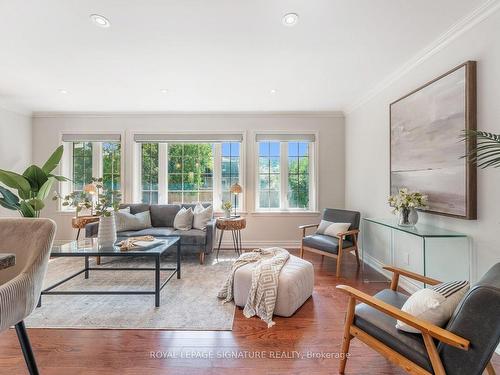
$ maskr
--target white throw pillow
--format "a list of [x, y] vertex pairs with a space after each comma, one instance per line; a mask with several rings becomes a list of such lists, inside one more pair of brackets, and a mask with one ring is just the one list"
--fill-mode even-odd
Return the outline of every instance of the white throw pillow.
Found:
[[199, 201], [195, 206], [194, 210], [194, 214], [193, 223], [192, 227], [195, 229], [205, 230], [208, 223], [212, 218], [213, 214], [213, 209], [212, 205], [209, 206], [205, 208], [203, 206]]
[[117, 232], [146, 229], [151, 227], [151, 219], [149, 210], [135, 214], [130, 214], [130, 207], [124, 208], [126, 209], [121, 209], [114, 213], [115, 217], [116, 228]]
[[351, 224], [349, 223], [340, 223], [332, 222], [324, 220], [321, 220], [321, 221], [316, 232], [317, 234], [321, 234], [339, 238], [338, 237], [338, 233], [346, 232], [349, 228]]
[[189, 230], [192, 228], [193, 224], [193, 216], [194, 216], [192, 208], [187, 209], [184, 207], [182, 207], [175, 216], [173, 225], [175, 229], [182, 230]]
[[[422, 289], [412, 294], [400, 309], [414, 316], [438, 326], [442, 327], [448, 322], [459, 303], [469, 289], [469, 283], [466, 281], [453, 281], [435, 285], [426, 289]], [[420, 333], [420, 331], [399, 320], [395, 327], [406, 332], [416, 333]]]

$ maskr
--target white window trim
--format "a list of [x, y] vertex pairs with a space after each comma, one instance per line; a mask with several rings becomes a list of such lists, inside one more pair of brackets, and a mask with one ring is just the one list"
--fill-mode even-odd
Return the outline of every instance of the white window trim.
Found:
[[319, 186], [318, 166], [319, 146], [319, 136], [318, 132], [261, 131], [257, 134], [315, 134], [315, 142], [309, 142], [309, 207], [305, 209], [297, 208], [290, 208], [288, 201], [288, 152], [287, 141], [280, 142], [280, 208], [259, 208], [260, 190], [259, 161], [259, 147], [255, 135], [253, 135], [254, 145], [254, 177], [255, 183], [254, 198], [254, 214], [299, 213], [307, 213], [316, 214], [318, 206]]
[[[168, 196], [168, 143], [164, 142], [159, 142], [159, 174], [158, 179], [159, 185], [158, 204], [167, 204]], [[142, 164], [141, 151], [141, 143], [133, 141], [135, 133], [139, 133], [143, 134], [143, 131], [132, 131], [130, 138], [133, 143], [133, 184], [133, 192], [132, 196], [133, 202], [138, 203], [142, 202], [141, 173]], [[245, 150], [246, 140], [246, 132], [241, 132], [243, 139], [240, 145], [240, 184], [243, 188], [243, 192], [240, 198], [240, 206], [236, 212], [241, 214], [246, 213], [246, 200], [247, 196], [246, 191], [246, 154]], [[213, 203], [214, 213], [219, 214], [223, 212], [221, 208], [221, 198], [222, 194], [221, 175], [222, 171], [219, 162], [214, 162], [213, 177]], [[207, 142], [215, 144], [214, 151], [214, 161], [221, 160], [221, 143]], [[224, 132], [215, 132], [197, 132], [192, 134], [228, 134]], [[163, 134], [155, 132], [154, 134]], [[173, 133], [164, 133], [168, 135]]]
[[[77, 132], [63, 132], [59, 134], [60, 145], [64, 145], [65, 150], [61, 162], [60, 167], [61, 175], [72, 179], [73, 175], [73, 147], [67, 147], [74, 142], [63, 142], [62, 140], [63, 134], [73, 134]], [[125, 138], [123, 132], [97, 131], [78, 131], [77, 134], [108, 134], [112, 133], [116, 134], [120, 134], [121, 139], [120, 144], [120, 183], [122, 196], [124, 195], [126, 190], [125, 185], [125, 157], [126, 153], [125, 146]], [[93, 177], [100, 178], [103, 176], [102, 147], [102, 141], [92, 141], [92, 163]], [[71, 181], [67, 182], [59, 182], [58, 190], [61, 196], [67, 195], [73, 191], [73, 185]], [[58, 201], [58, 211], [60, 212], [75, 213], [75, 208], [62, 206], [62, 201]]]

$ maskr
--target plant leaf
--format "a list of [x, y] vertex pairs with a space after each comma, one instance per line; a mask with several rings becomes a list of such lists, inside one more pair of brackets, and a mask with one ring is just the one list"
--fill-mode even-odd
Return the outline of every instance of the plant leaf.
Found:
[[47, 174], [51, 173], [58, 165], [59, 164], [63, 154], [64, 150], [64, 146], [62, 145], [57, 148], [42, 167], [41, 169]]
[[27, 168], [23, 174], [23, 176], [29, 181], [31, 188], [31, 190], [36, 194], [43, 185], [44, 184], [45, 184], [48, 179], [47, 175], [42, 169], [35, 165], [31, 165], [31, 166]]
[[25, 201], [21, 201], [20, 206], [20, 211], [23, 217], [36, 217], [36, 213], [32, 206]]
[[36, 211], [38, 211], [42, 210], [45, 206], [44, 202], [41, 200], [37, 198], [32, 198], [34, 199], [29, 200], [29, 203], [32, 208]]
[[13, 193], [9, 190], [1, 186], [0, 187], [0, 195], [2, 195], [5, 203], [11, 206], [15, 207], [16, 210], [18, 206], [19, 208], [19, 198]]
[[66, 177], [57, 175], [50, 174], [46, 175], [49, 177], [53, 177], [54, 178], [58, 181], [63, 182], [70, 181], [72, 180]]
[[21, 193], [29, 195], [31, 188], [29, 181], [25, 177], [14, 172], [2, 170], [0, 168], [0, 182], [4, 183], [5, 185], [9, 187], [17, 190]]
[[42, 201], [44, 201], [48, 196], [49, 195], [53, 185], [55, 178], [51, 177], [49, 177], [49, 179], [42, 185], [38, 191], [36, 198]]

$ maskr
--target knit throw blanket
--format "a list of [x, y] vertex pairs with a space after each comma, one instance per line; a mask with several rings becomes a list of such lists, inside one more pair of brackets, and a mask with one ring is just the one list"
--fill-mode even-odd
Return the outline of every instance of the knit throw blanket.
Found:
[[252, 278], [251, 285], [243, 312], [245, 317], [249, 318], [256, 315], [266, 322], [269, 328], [275, 324], [272, 319], [276, 302], [279, 277], [280, 272], [282, 268], [288, 260], [290, 256], [289, 251], [276, 247], [264, 249], [256, 249], [251, 252], [243, 253], [235, 262], [224, 284], [217, 296], [227, 302], [233, 300], [233, 286], [234, 276], [237, 269], [242, 266], [251, 263], [256, 263], [252, 273]]

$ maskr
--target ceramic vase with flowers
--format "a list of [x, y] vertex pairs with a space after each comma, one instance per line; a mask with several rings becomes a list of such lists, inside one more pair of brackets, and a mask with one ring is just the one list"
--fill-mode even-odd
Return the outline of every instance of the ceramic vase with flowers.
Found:
[[224, 212], [224, 217], [226, 218], [230, 218], [231, 216], [232, 203], [229, 201], [227, 201], [223, 202], [221, 209], [222, 208]]
[[411, 192], [406, 188], [402, 188], [398, 190], [398, 194], [392, 195], [388, 198], [389, 205], [393, 208], [393, 213], [398, 215], [398, 225], [410, 227], [416, 225], [418, 221], [418, 217], [417, 208], [423, 208], [427, 207], [427, 201], [428, 197], [419, 192]]
[[107, 190], [103, 189], [103, 178], [93, 178], [91, 182], [95, 184], [97, 193], [97, 202], [95, 208], [96, 215], [100, 217], [99, 218], [98, 243], [100, 247], [108, 247], [113, 246], [117, 239], [116, 230], [116, 226], [114, 212], [118, 211], [121, 200], [121, 193], [116, 190]]

